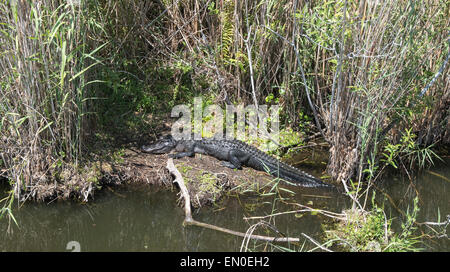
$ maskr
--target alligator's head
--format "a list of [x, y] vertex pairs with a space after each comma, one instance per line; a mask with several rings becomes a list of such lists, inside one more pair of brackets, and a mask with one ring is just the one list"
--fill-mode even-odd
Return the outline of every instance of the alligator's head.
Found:
[[168, 153], [173, 149], [176, 147], [177, 143], [173, 138], [171, 135], [167, 135], [160, 138], [155, 142], [149, 145], [145, 145], [141, 147], [141, 151], [146, 153], [157, 154], [163, 154]]

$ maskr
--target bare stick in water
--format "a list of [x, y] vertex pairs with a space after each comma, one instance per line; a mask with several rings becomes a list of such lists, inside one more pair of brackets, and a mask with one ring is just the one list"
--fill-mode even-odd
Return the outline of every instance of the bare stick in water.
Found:
[[283, 237], [273, 237], [257, 235], [249, 235], [245, 233], [235, 231], [228, 229], [205, 223], [197, 221], [193, 219], [191, 211], [191, 207], [190, 196], [188, 190], [185, 185], [184, 180], [181, 174], [177, 169], [174, 164], [172, 158], [168, 158], [166, 169], [167, 168], [169, 172], [175, 176], [175, 180], [173, 182], [179, 185], [181, 194], [185, 201], [184, 207], [185, 213], [185, 218], [184, 223], [188, 225], [194, 225], [202, 227], [207, 228], [241, 237], [245, 237], [248, 239], [253, 239], [266, 241], [273, 242], [290, 242], [288, 243], [297, 242], [301, 241], [299, 238]]

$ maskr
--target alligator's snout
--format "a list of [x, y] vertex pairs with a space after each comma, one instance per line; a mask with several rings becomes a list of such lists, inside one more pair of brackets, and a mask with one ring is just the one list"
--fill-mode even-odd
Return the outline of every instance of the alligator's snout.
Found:
[[176, 146], [176, 142], [174, 141], [172, 137], [163, 137], [154, 143], [149, 145], [144, 145], [141, 147], [141, 151], [145, 153], [158, 154], [163, 154], [168, 153]]
[[141, 147], [141, 151], [145, 153], [158, 154], [162, 154], [169, 153], [172, 149], [172, 147], [171, 146], [163, 145], [157, 144], [159, 145], [153, 144], [151, 145], [144, 145]]
[[142, 146], [141, 147], [141, 151], [145, 153], [153, 153], [154, 149], [152, 146], [144, 145]]

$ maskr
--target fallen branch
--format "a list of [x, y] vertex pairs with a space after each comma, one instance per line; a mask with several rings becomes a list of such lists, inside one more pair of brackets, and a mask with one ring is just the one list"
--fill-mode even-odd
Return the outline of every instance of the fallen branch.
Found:
[[184, 205], [185, 217], [184, 224], [189, 225], [193, 225], [210, 229], [230, 234], [237, 236], [244, 237], [248, 239], [253, 239], [271, 242], [287, 242], [291, 243], [294, 242], [298, 242], [301, 240], [298, 238], [284, 237], [273, 237], [257, 235], [249, 235], [245, 233], [235, 231], [228, 229], [205, 223], [194, 220], [192, 216], [191, 209], [191, 205], [190, 196], [188, 190], [185, 185], [184, 180], [181, 174], [177, 169], [173, 163], [173, 159], [169, 157], [166, 168], [170, 171], [169, 172], [175, 176], [175, 180], [173, 182], [178, 184], [181, 194], [185, 201]]
[[180, 189], [182, 195], [185, 201], [184, 209], [185, 211], [185, 218], [184, 222], [189, 224], [190, 222], [194, 221], [192, 217], [190, 196], [188, 191], [185, 185], [184, 180], [180, 172], [178, 171], [173, 163], [173, 159], [169, 158], [167, 162], [167, 166], [166, 167], [169, 171], [169, 172], [175, 176], [175, 181], [174, 179], [173, 183], [177, 183]]

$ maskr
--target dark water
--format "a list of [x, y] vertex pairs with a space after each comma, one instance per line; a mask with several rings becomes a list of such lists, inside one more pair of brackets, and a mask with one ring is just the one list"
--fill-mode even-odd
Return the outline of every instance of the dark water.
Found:
[[[82, 251], [239, 251], [242, 243], [242, 238], [194, 226], [183, 227], [184, 211], [177, 203], [178, 197], [176, 191], [158, 190], [154, 187], [116, 187], [98, 192], [90, 203], [84, 204], [68, 201], [45, 204], [27, 203], [20, 207], [14, 206], [14, 214], [19, 226], [9, 222], [6, 217], [0, 220], [0, 251], [68, 251], [66, 247], [72, 248], [70, 242], [75, 241]], [[318, 208], [339, 212], [352, 204], [342, 195], [316, 190], [303, 190], [296, 190], [296, 194], [283, 201], [271, 195], [265, 197], [247, 196], [228, 196], [216, 207], [203, 207], [193, 213], [195, 220], [243, 232], [258, 220], [242, 220], [247, 216], [262, 216], [273, 213], [294, 210], [299, 208], [282, 202], [291, 203], [295, 202]], [[449, 159], [418, 176], [412, 183], [406, 179], [396, 177], [385, 179], [376, 195], [377, 203], [384, 205], [386, 213], [400, 223], [401, 215], [397, 210], [405, 210], [413, 205], [413, 198], [418, 195], [420, 211], [417, 222], [437, 221], [439, 211], [443, 221], [450, 212], [449, 189], [450, 168]], [[307, 250], [315, 247], [312, 243], [302, 237], [302, 232], [320, 242], [322, 231], [322, 225], [330, 221], [324, 216], [305, 213], [300, 216], [292, 214], [278, 216], [270, 221], [285, 235], [302, 238], [301, 244], [278, 244], [285, 249], [294, 250]], [[447, 238], [435, 239], [424, 238], [422, 247], [429, 251], [450, 251], [450, 243]], [[249, 242], [250, 250], [280, 250], [260, 242]], [[276, 236], [275, 231], [268, 230], [257, 233], [269, 236]], [[282, 196], [289, 196], [288, 192], [282, 192]]]

